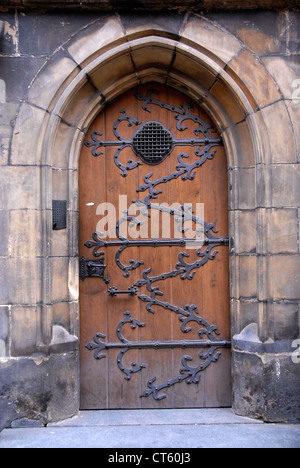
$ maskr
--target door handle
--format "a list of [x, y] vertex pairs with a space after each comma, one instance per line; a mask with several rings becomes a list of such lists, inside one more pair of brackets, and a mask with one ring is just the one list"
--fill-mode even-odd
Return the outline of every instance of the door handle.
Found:
[[134, 286], [129, 287], [128, 290], [119, 290], [115, 287], [113, 286], [108, 289], [108, 295], [112, 297], [114, 297], [120, 294], [127, 294], [131, 296], [133, 296], [137, 295], [138, 291], [138, 288]]

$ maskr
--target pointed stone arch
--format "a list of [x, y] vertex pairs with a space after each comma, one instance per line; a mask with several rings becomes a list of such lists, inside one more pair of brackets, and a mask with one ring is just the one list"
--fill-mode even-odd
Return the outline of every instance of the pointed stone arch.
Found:
[[[12, 143], [12, 160], [25, 156], [25, 150], [39, 177], [41, 198], [39, 205], [42, 228], [41, 250], [36, 254], [41, 260], [41, 274], [40, 295], [42, 307], [37, 349], [52, 355], [59, 353], [74, 353], [74, 367], [76, 363], [79, 306], [78, 301], [78, 230], [77, 226], [78, 206], [78, 160], [86, 129], [105, 105], [121, 94], [138, 85], [154, 81], [174, 87], [201, 104], [216, 124], [224, 140], [228, 161], [231, 256], [231, 289], [232, 327], [236, 352], [257, 352], [256, 342], [261, 344], [261, 352], [271, 336], [273, 297], [272, 284], [265, 254], [272, 251], [272, 240], [268, 237], [265, 207], [272, 206], [271, 174], [274, 157], [272, 142], [272, 117], [268, 109], [280, 111], [286, 132], [292, 134], [290, 119], [281, 101], [282, 97], [274, 81], [260, 62], [237, 38], [215, 24], [198, 15], [186, 15], [175, 32], [171, 23], [160, 21], [156, 24], [147, 24], [147, 17], [140, 17], [136, 24], [129, 25], [116, 14], [93, 23], [72, 37], [53, 55], [36, 77], [29, 89], [27, 99], [21, 106]], [[66, 199], [68, 204], [68, 231], [52, 231], [52, 203], [53, 199]], [[241, 413], [257, 415], [251, 404], [242, 403], [238, 394], [243, 385], [243, 365], [235, 371], [236, 410]], [[69, 327], [57, 341], [53, 320], [53, 310], [61, 305], [68, 316]], [[242, 332], [252, 323], [252, 333], [245, 338]], [[63, 410], [57, 409], [62, 418], [69, 416]], [[78, 407], [78, 399], [74, 402], [73, 414]], [[30, 128], [31, 142], [25, 139]], [[244, 230], [246, 221], [253, 229]], [[29, 146], [36, 149], [28, 155]], [[283, 142], [278, 151], [285, 151]]]

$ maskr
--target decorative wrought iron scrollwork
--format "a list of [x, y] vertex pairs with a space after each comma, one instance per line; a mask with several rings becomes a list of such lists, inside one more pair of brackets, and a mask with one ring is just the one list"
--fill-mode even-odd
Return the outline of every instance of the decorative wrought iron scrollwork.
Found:
[[160, 395], [159, 392], [172, 386], [176, 384], [184, 381], [188, 384], [198, 384], [200, 380], [201, 374], [212, 362], [217, 362], [221, 353], [215, 351], [223, 346], [218, 345], [216, 346], [210, 346], [209, 351], [205, 353], [201, 351], [198, 355], [200, 359], [204, 361], [199, 365], [195, 367], [192, 367], [187, 363], [193, 361], [192, 357], [188, 355], [184, 355], [181, 361], [182, 365], [182, 369], [180, 369], [180, 375], [163, 383], [159, 385], [154, 385], [157, 379], [154, 377], [148, 381], [147, 388], [140, 397], [149, 397], [151, 394], [155, 400], [162, 400], [168, 396], [165, 394]]
[[190, 164], [188, 164], [183, 160], [190, 158], [186, 153], [181, 153], [177, 156], [178, 162], [176, 166], [176, 170], [170, 174], [162, 177], [153, 181], [150, 180], [154, 173], [150, 173], [145, 176], [144, 179], [145, 184], [142, 185], [135, 191], [140, 192], [144, 192], [149, 189], [149, 194], [145, 198], [145, 202], [148, 203], [152, 199], [157, 199], [158, 195], [162, 193], [161, 189], [160, 191], [155, 191], [155, 187], [164, 183], [166, 183], [181, 177], [182, 180], [194, 180], [196, 173], [195, 169], [200, 167], [209, 159], [213, 159], [216, 152], [216, 150], [210, 152], [211, 148], [216, 144], [207, 144], [201, 152], [199, 148], [195, 151], [195, 155], [202, 159], [197, 160]]
[[119, 342], [113, 343], [105, 343], [100, 340], [100, 338], [105, 339], [107, 335], [97, 332], [94, 337], [94, 342], [87, 343], [86, 348], [90, 351], [94, 351], [94, 359], [100, 360], [107, 357], [106, 355], [101, 353], [106, 349], [111, 349], [122, 348], [117, 358], [117, 364], [119, 368], [125, 375], [126, 380], [131, 380], [131, 374], [139, 372], [142, 369], [146, 367], [146, 364], [139, 365], [133, 361], [132, 366], [130, 370], [123, 365], [122, 360], [126, 352], [132, 349], [137, 348], [139, 349], [141, 344], [137, 342], [130, 342], [126, 339], [122, 333], [122, 329], [124, 325], [130, 323], [133, 330], [137, 327], [143, 327], [146, 325], [135, 318], [131, 318], [130, 312], [128, 310], [124, 313], [125, 317], [117, 326], [116, 333]]
[[[188, 362], [193, 361], [193, 358], [188, 355], [183, 356], [181, 362], [183, 367], [180, 371], [180, 375], [160, 385], [153, 385], [156, 380], [156, 376], [148, 381], [148, 388], [139, 397], [149, 397], [151, 394], [155, 400], [161, 400], [167, 396], [159, 394], [160, 391], [171, 386], [184, 381], [189, 384], [199, 382], [201, 374], [211, 363], [217, 361], [221, 353], [216, 351], [221, 348], [225, 348], [230, 346], [230, 341], [218, 339], [214, 334], [219, 335], [219, 332], [216, 326], [210, 324], [200, 317], [196, 317], [195, 313], [196, 306], [185, 306], [185, 310], [180, 309], [185, 316], [189, 309], [192, 314], [185, 317], [184, 321], [197, 321], [202, 327], [198, 332], [200, 340], [156, 341], [128, 341], [124, 336], [121, 329], [127, 324], [131, 324], [131, 328], [141, 327], [145, 327], [145, 323], [131, 317], [129, 310], [124, 313], [125, 318], [117, 325], [116, 334], [119, 342], [106, 343], [100, 340], [107, 336], [99, 332], [95, 334], [94, 341], [87, 344], [86, 347], [89, 351], [94, 351], [94, 359], [99, 360], [107, 358], [103, 351], [111, 349], [122, 349], [117, 357], [117, 364], [119, 368], [125, 375], [125, 380], [131, 380], [131, 376], [136, 373], [147, 367], [146, 363], [139, 364], [133, 361], [130, 368], [125, 367], [122, 361], [125, 354], [129, 351], [135, 349], [174, 349], [179, 348], [183, 349], [194, 348], [209, 349], [205, 352], [201, 350], [198, 355], [203, 362], [199, 365], [195, 367], [188, 366]], [[191, 328], [185, 328], [185, 332], [189, 332]], [[208, 339], [202, 339], [203, 335], [206, 335]]]
[[119, 146], [115, 152], [114, 157], [114, 161], [117, 167], [119, 167], [122, 171], [122, 176], [126, 177], [128, 173], [127, 171], [134, 169], [143, 163], [141, 161], [137, 161], [129, 160], [126, 165], [122, 164], [119, 159], [120, 153], [127, 147], [133, 148], [133, 139], [129, 140], [122, 138], [119, 132], [118, 128], [121, 122], [126, 121], [128, 122], [128, 127], [137, 126], [141, 124], [141, 122], [134, 118], [127, 115], [126, 110], [121, 111], [122, 116], [117, 119], [114, 123], [113, 127], [113, 131], [118, 141], [104, 141], [98, 138], [98, 136], [102, 136], [102, 133], [96, 131], [92, 133], [91, 140], [89, 140], [84, 144], [88, 147], [92, 147], [92, 155], [97, 157], [103, 154], [103, 151], [99, 151], [100, 148], [114, 146]]
[[194, 132], [196, 136], [199, 136], [199, 133], [203, 135], [204, 138], [211, 138], [211, 133], [215, 133], [216, 131], [212, 125], [208, 124], [202, 119], [194, 114], [193, 105], [189, 104], [182, 104], [178, 107], [163, 102], [157, 99], [153, 98], [153, 94], [159, 95], [159, 92], [153, 89], [147, 92], [146, 96], [139, 94], [134, 95], [138, 100], [143, 101], [142, 108], [151, 114], [151, 110], [148, 105], [155, 105], [168, 110], [176, 114], [174, 118], [178, 121], [177, 126], [177, 130], [182, 131], [186, 130], [188, 126], [183, 126], [182, 123], [187, 120], [190, 120], [199, 125], [198, 127], [195, 127]]
[[[127, 115], [126, 110], [121, 110], [121, 116], [114, 122], [113, 129], [114, 134], [117, 140], [106, 141], [99, 138], [104, 135], [98, 131], [93, 132], [90, 139], [84, 144], [92, 149], [92, 155], [98, 157], [103, 154], [102, 148], [109, 147], [117, 147], [114, 156], [114, 161], [117, 167], [122, 170], [121, 174], [124, 178], [128, 175], [128, 171], [132, 170], [144, 163], [152, 165], [161, 163], [172, 151], [177, 146], [198, 146], [195, 152], [195, 155], [202, 158], [191, 164], [186, 164], [182, 159], [190, 157], [184, 153], [178, 155], [178, 164], [175, 172], [168, 176], [165, 182], [182, 176], [183, 180], [194, 178], [192, 171], [196, 168], [201, 166], [206, 159], [212, 159], [216, 151], [210, 152], [213, 147], [222, 145], [222, 139], [213, 137], [215, 130], [212, 125], [206, 123], [198, 116], [194, 114], [193, 106], [189, 104], [181, 104], [179, 107], [173, 106], [153, 98], [151, 94], [159, 94], [154, 90], [149, 90], [146, 96], [135, 94], [138, 100], [143, 101], [142, 108], [151, 113], [150, 105], [156, 105], [175, 113], [175, 118], [178, 122], [177, 129], [182, 132], [188, 128], [182, 125], [186, 120], [190, 120], [197, 124], [194, 130], [196, 138], [176, 139], [160, 122], [150, 121], [144, 123], [139, 129], [135, 131], [131, 139], [126, 139], [122, 137], [119, 131], [119, 127], [122, 122], [128, 122], [128, 127], [139, 126], [143, 123], [132, 117]], [[128, 160], [127, 164], [123, 164], [119, 158], [121, 152], [129, 146], [135, 154], [143, 161], [138, 161]], [[149, 187], [153, 187], [162, 182], [154, 181]], [[152, 174], [148, 174], [145, 178], [146, 186], [148, 180]], [[143, 185], [139, 191], [145, 190]], [[200, 151], [200, 147], [204, 147], [204, 149]], [[149, 198], [156, 198], [154, 195]]]
[[98, 250], [108, 247], [119, 247], [115, 255], [115, 261], [118, 266], [124, 273], [124, 277], [130, 277], [130, 271], [137, 269], [145, 263], [141, 260], [137, 261], [131, 259], [128, 266], [123, 264], [120, 257], [124, 250], [131, 247], [138, 247], [147, 246], [152, 247], [179, 246], [183, 247], [200, 246], [195, 252], [200, 259], [190, 264], [183, 259], [189, 258], [189, 254], [185, 252], [181, 252], [178, 257], [179, 261], [175, 270], [165, 275], [165, 277], [181, 275], [181, 279], [192, 279], [194, 275], [193, 270], [202, 266], [208, 261], [214, 259], [217, 253], [217, 250], [212, 251], [215, 247], [229, 244], [229, 237], [217, 237], [212, 233], [217, 233], [215, 226], [195, 216], [189, 206], [181, 206], [181, 209], [177, 209], [136, 200], [135, 203], [139, 206], [143, 208], [142, 213], [145, 216], [150, 216], [149, 209], [164, 211], [174, 216], [179, 232], [185, 233], [184, 223], [191, 220], [197, 227], [195, 231], [195, 238], [153, 239], [136, 239], [130, 240], [123, 237], [120, 232], [120, 225], [124, 222], [132, 222], [141, 223], [138, 219], [125, 213], [123, 217], [116, 223], [116, 233], [118, 240], [107, 241], [99, 238], [97, 232], [93, 232], [92, 239], [86, 242], [85, 246], [93, 249], [93, 254], [96, 258], [104, 253]]
[[[178, 210], [164, 206], [160, 207], [137, 199], [136, 203], [143, 208], [142, 212], [144, 216], [149, 216], [149, 208], [167, 210], [177, 221], [179, 231], [185, 232], [184, 225], [185, 220], [193, 221], [200, 231], [196, 230], [198, 236], [202, 232], [204, 237], [193, 239], [126, 239], [120, 233], [120, 223], [125, 222], [140, 222], [135, 218], [126, 214], [117, 222], [116, 231], [119, 240], [106, 241], [99, 238], [96, 231], [93, 235], [93, 241], [89, 240], [84, 244], [89, 248], [93, 248], [93, 253], [95, 257], [103, 255], [99, 250], [108, 247], [119, 247], [116, 254], [116, 263], [124, 273], [124, 277], [129, 277], [131, 271], [141, 266], [145, 262], [132, 260], [128, 266], [124, 265], [120, 259], [120, 254], [127, 248], [138, 246], [151, 246], [155, 248], [162, 246], [184, 246], [194, 243], [200, 245], [196, 250], [197, 259], [189, 264], [190, 253], [183, 251], [178, 254], [178, 261], [173, 270], [151, 277], [151, 268], [146, 269], [139, 280], [125, 291], [120, 291], [114, 286], [109, 289], [108, 293], [113, 297], [119, 294], [137, 295], [139, 290], [145, 286], [149, 294], [138, 294], [139, 300], [147, 304], [145, 309], [150, 313], [155, 314], [158, 306], [176, 314], [181, 323], [180, 329], [185, 335], [193, 329], [189, 326], [193, 321], [199, 325], [199, 340], [185, 340], [162, 342], [158, 341], [146, 342], [128, 342], [122, 333], [122, 329], [125, 324], [130, 323], [132, 328], [142, 327], [146, 325], [131, 317], [129, 311], [125, 311], [125, 318], [118, 324], [116, 333], [120, 343], [105, 343], [100, 339], [106, 336], [98, 332], [94, 337], [94, 342], [90, 342], [86, 346], [88, 350], [94, 350], [94, 359], [101, 359], [105, 358], [104, 349], [121, 348], [117, 361], [118, 368], [125, 374], [127, 380], [131, 380], [131, 375], [142, 370], [147, 365], [133, 362], [130, 369], [123, 365], [123, 357], [129, 350], [149, 348], [157, 349], [166, 348], [200, 348], [201, 350], [198, 355], [201, 361], [200, 365], [190, 366], [193, 359], [190, 355], [184, 355], [181, 360], [182, 367], [178, 376], [161, 384], [155, 384], [156, 376], [149, 380], [147, 389], [142, 393], [141, 397], [148, 397], [152, 395], [155, 400], [161, 400], [167, 396], [161, 393], [164, 389], [184, 381], [188, 384], [199, 382], [201, 374], [210, 364], [217, 361], [221, 353], [218, 349], [230, 346], [230, 341], [216, 338], [220, 334], [216, 325], [211, 325], [203, 318], [199, 314], [197, 306], [193, 304], [187, 304], [183, 308], [161, 300], [164, 293], [154, 284], [158, 282], [179, 276], [183, 280], [193, 280], [196, 270], [215, 258], [218, 250], [212, 250], [217, 246], [229, 244], [229, 239], [215, 236], [216, 230], [213, 224], [209, 224], [194, 215], [189, 206], [183, 206]], [[207, 339], [203, 339], [206, 335]]]
[[[117, 147], [114, 154], [114, 162], [121, 171], [121, 176], [126, 177], [129, 171], [144, 163], [152, 165], [159, 164], [178, 146], [188, 146], [195, 147], [196, 161], [189, 160], [190, 156], [184, 153], [177, 154], [177, 163], [172, 173], [152, 181], [153, 173], [147, 174], [144, 178], [144, 183], [137, 188], [137, 193], [148, 192], [144, 200], [138, 199], [133, 202], [140, 208], [141, 216], [151, 218], [151, 209], [169, 213], [175, 220], [181, 237], [171, 239], [128, 239], [121, 234], [121, 223], [142, 224], [141, 220], [125, 212], [123, 217], [116, 223], [116, 240], [102, 240], [97, 232], [92, 233], [92, 239], [86, 242], [85, 246], [93, 250], [94, 257], [103, 257], [103, 248], [116, 247], [115, 262], [127, 279], [131, 272], [143, 266], [145, 261], [132, 259], [125, 265], [120, 256], [125, 250], [132, 247], [182, 247], [182, 251], [178, 254], [178, 261], [171, 270], [151, 277], [151, 268], [144, 269], [139, 280], [124, 291], [113, 286], [108, 289], [108, 293], [112, 298], [120, 294], [137, 295], [139, 300], [146, 305], [146, 310], [151, 314], [157, 314], [160, 307], [178, 316], [181, 333], [188, 334], [192, 329], [191, 324], [196, 323], [199, 327], [198, 332], [199, 340], [157, 341], [129, 341], [124, 337], [123, 328], [129, 324], [133, 330], [147, 325], [132, 317], [129, 311], [125, 311], [125, 316], [116, 327], [117, 342], [103, 342], [106, 336], [99, 332], [95, 334], [94, 340], [86, 345], [87, 350], [94, 351], [94, 358], [100, 360], [106, 357], [105, 350], [120, 349], [117, 359], [117, 364], [127, 380], [131, 380], [132, 375], [147, 367], [145, 363], [132, 362], [131, 369], [125, 366], [123, 360], [125, 354], [132, 349], [199, 349], [199, 366], [189, 354], [182, 356], [179, 375], [165, 382], [156, 384], [156, 376], [150, 379], [140, 398], [152, 396], [156, 400], [166, 399], [165, 389], [184, 381], [188, 384], [199, 384], [201, 373], [212, 363], [217, 362], [221, 354], [220, 349], [230, 347], [230, 341], [217, 338], [221, 334], [216, 326], [210, 324], [200, 315], [196, 304], [188, 304], [180, 307], [163, 300], [164, 293], [156, 283], [177, 277], [183, 280], [192, 280], [197, 270], [216, 257], [218, 251], [215, 247], [229, 245], [229, 237], [218, 237], [215, 226], [196, 216], [190, 206], [186, 205], [175, 208], [152, 203], [162, 192], [161, 185], [177, 179], [194, 180], [197, 168], [201, 167], [206, 161], [214, 158], [216, 151], [214, 147], [222, 145], [222, 139], [214, 137], [215, 129], [195, 114], [192, 105], [182, 104], [178, 107], [167, 104], [154, 97], [157, 92], [151, 89], [146, 95], [137, 94], [136, 99], [142, 102], [142, 108], [151, 114], [151, 105], [158, 106], [173, 113], [177, 124], [177, 130], [183, 132], [187, 129], [186, 121], [191, 121], [195, 124], [194, 131], [195, 137], [177, 139], [159, 122], [149, 121], [143, 124], [135, 118], [128, 116], [125, 110], [121, 110], [121, 116], [114, 122], [113, 129], [116, 140], [112, 141], [101, 140], [102, 133], [95, 131], [85, 145], [92, 148], [92, 155], [98, 157], [103, 154], [102, 147]], [[136, 161], [129, 159], [125, 165], [119, 159], [121, 152], [128, 147], [142, 160]], [[122, 122], [127, 122], [128, 127], [137, 127], [130, 140], [123, 138], [119, 129]], [[193, 222], [195, 238], [183, 238], [182, 234], [186, 233], [185, 221]], [[191, 259], [191, 255], [183, 249], [194, 246], [196, 259]]]

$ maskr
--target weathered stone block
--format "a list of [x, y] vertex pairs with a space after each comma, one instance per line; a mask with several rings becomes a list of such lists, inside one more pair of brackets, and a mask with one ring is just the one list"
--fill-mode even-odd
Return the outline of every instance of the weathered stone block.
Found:
[[68, 179], [69, 181], [69, 172], [68, 170], [60, 169], [52, 169], [52, 183], [53, 199], [58, 200], [68, 200], [69, 194], [68, 192], [69, 188]]
[[14, 210], [10, 212], [10, 254], [14, 257], [36, 257], [41, 255], [42, 242], [41, 223], [41, 212], [37, 210]]
[[20, 356], [29, 356], [37, 351], [38, 328], [40, 319], [40, 307], [25, 307], [13, 306], [11, 313], [12, 332], [11, 339], [11, 356], [19, 357]]
[[43, 69], [37, 76], [30, 88], [28, 95], [28, 101], [33, 104], [43, 109], [51, 108], [51, 103], [57, 91], [58, 91], [62, 84], [67, 85], [70, 80], [80, 72], [76, 64], [65, 52], [58, 51], [51, 59]]
[[257, 260], [256, 256], [241, 256], [239, 258], [240, 292], [240, 297], [249, 298], [253, 297], [257, 297]]
[[300, 326], [299, 304], [293, 304], [275, 303], [273, 306], [274, 313], [273, 320], [274, 340], [296, 340], [300, 335], [299, 325]]
[[9, 351], [8, 347], [9, 331], [10, 306], [0, 306], [0, 358], [3, 357], [7, 356]]
[[239, 169], [238, 171], [234, 171], [238, 180], [238, 204], [237, 208], [250, 210], [256, 208], [256, 191], [260, 189], [256, 184], [255, 175], [255, 168], [251, 168], [247, 169]]
[[87, 82], [88, 83], [83, 84], [74, 97], [74, 98], [70, 104], [65, 110], [63, 114], [63, 121], [70, 125], [78, 128], [82, 128], [84, 124], [84, 120], [86, 117], [86, 109], [89, 109], [101, 102], [102, 98], [99, 94], [91, 84]]
[[[223, 137], [229, 141], [229, 146], [235, 147], [235, 151], [231, 153], [238, 156], [236, 160], [230, 162], [231, 167], [246, 168], [254, 167], [255, 163], [255, 158], [252, 138], [251, 137], [250, 128], [247, 121], [244, 121], [226, 129], [223, 133]], [[229, 149], [228, 154], [229, 156]]]
[[0, 166], [9, 164], [8, 163], [9, 159], [10, 139], [11, 140], [12, 129], [8, 127], [0, 126]]
[[131, 74], [135, 74], [135, 72], [132, 60], [129, 51], [123, 51], [120, 55], [112, 60], [111, 58], [106, 61], [97, 69], [90, 73], [90, 77], [93, 84], [99, 91], [103, 91], [107, 86], [116, 84], [114, 83], [122, 78], [130, 76]]
[[271, 56], [263, 57], [262, 60], [266, 67], [268, 71], [279, 86], [281, 92], [287, 101], [288, 100], [292, 99], [293, 94], [296, 90], [296, 86], [294, 86], [295, 80], [299, 79], [300, 73], [300, 56], [295, 55], [289, 56], [285, 56]]
[[43, 127], [44, 119], [47, 115], [45, 111], [34, 106], [29, 105], [24, 102], [21, 106], [17, 117], [12, 140], [11, 163], [17, 165], [34, 165], [38, 163], [38, 143], [39, 135]]
[[165, 39], [165, 47], [160, 47], [156, 45], [154, 40], [153, 43], [149, 37], [149, 40], [147, 46], [143, 44], [138, 44], [132, 48], [131, 53], [132, 58], [135, 66], [137, 70], [142, 70], [146, 67], [153, 66], [162, 67], [160, 68], [168, 69], [171, 65], [174, 55], [176, 43], [170, 40], [169, 43]]
[[65, 301], [69, 300], [68, 280], [69, 270], [69, 258], [65, 257], [51, 257], [52, 273], [52, 296], [51, 294], [52, 301]]
[[215, 75], [210, 71], [206, 68], [198, 61], [195, 60], [193, 65], [188, 71], [186, 64], [186, 56], [177, 50], [174, 62], [172, 66], [174, 69], [179, 71], [185, 74], [189, 71], [189, 77], [194, 79], [196, 82], [200, 83], [203, 87], [208, 89], [214, 84], [215, 80]]
[[281, 96], [273, 81], [264, 68], [252, 54], [246, 50], [243, 50], [239, 55], [230, 62], [230, 67], [228, 67], [228, 73], [230, 74], [239, 81], [244, 83], [245, 91], [253, 96], [258, 107], [262, 107], [280, 100]]
[[83, 62], [94, 54], [98, 53], [111, 45], [111, 43], [117, 44], [126, 42], [123, 29], [118, 17], [116, 16], [110, 16], [112, 17], [102, 19], [86, 28], [80, 35], [74, 37], [70, 42], [68, 47], [68, 51], [73, 58], [78, 64], [82, 64]]
[[237, 415], [246, 415], [253, 418], [260, 419], [263, 417], [265, 405], [264, 404], [263, 379], [263, 367], [261, 358], [255, 354], [240, 352], [233, 350], [233, 371], [234, 375], [233, 390], [233, 408]]
[[244, 211], [234, 212], [238, 218], [239, 228], [239, 236], [235, 243], [235, 249], [236, 253], [256, 253], [257, 243], [257, 229], [256, 210], [248, 211]]
[[79, 133], [81, 136], [81, 143], [85, 137], [84, 133], [79, 130], [75, 130], [64, 122], [59, 122], [59, 118], [57, 117], [58, 128], [57, 132], [57, 136], [54, 143], [53, 155], [52, 166], [55, 168], [75, 169], [77, 161], [74, 161], [70, 158], [73, 140]]
[[281, 48], [280, 41], [275, 37], [267, 34], [254, 28], [244, 27], [240, 27], [237, 32], [238, 36], [247, 47], [257, 54], [272, 54], [279, 53]]
[[21, 418], [23, 419], [18, 419], [13, 421], [11, 424], [11, 428], [23, 428], [38, 427], [42, 427], [44, 426], [42, 422], [37, 420], [25, 418]]
[[77, 349], [78, 342], [78, 338], [75, 336], [70, 334], [63, 326], [59, 325], [53, 325], [52, 330], [52, 339], [50, 345], [51, 352], [54, 353], [73, 351]]
[[0, 12], [0, 25], [1, 47], [1, 54], [6, 55], [13, 55], [16, 53], [17, 43], [17, 23], [16, 25], [17, 20], [14, 11], [8, 11], [4, 13]]
[[58, 257], [67, 256], [69, 252], [69, 233], [68, 229], [69, 228], [61, 230], [53, 231], [51, 238], [51, 256], [54, 257]]
[[[297, 151], [297, 156], [298, 156], [297, 160], [300, 161], [300, 81], [299, 81], [297, 86], [299, 91], [297, 91], [299, 98], [295, 99], [294, 99], [290, 102], [287, 103], [288, 109], [289, 114], [291, 119], [293, 131], [295, 139]], [[295, 88], [292, 90], [295, 91]], [[299, 71], [299, 75], [300, 77], [300, 73]]]
[[300, 384], [300, 364], [293, 362], [291, 355], [278, 355], [274, 356], [270, 356], [269, 359], [265, 359], [264, 368], [265, 415], [264, 419], [270, 422], [279, 422], [300, 423], [300, 396], [299, 392]]
[[300, 300], [300, 255], [277, 255], [269, 259], [269, 267], [272, 272], [273, 296], [277, 299]]
[[70, 353], [58, 354], [48, 357], [38, 356], [33, 359], [25, 358], [9, 361], [0, 361], [0, 371], [1, 375], [0, 388], [0, 430], [4, 427], [9, 427], [12, 421], [26, 418], [32, 420], [39, 421], [43, 424], [45, 424], [74, 416], [78, 412], [79, 402], [78, 396], [79, 394], [77, 374], [78, 356], [74, 351]]
[[[45, 58], [35, 57], [0, 57], [0, 79], [4, 80], [6, 87], [6, 102], [12, 101], [14, 102], [23, 100], [30, 84], [39, 70], [45, 62]], [[19, 79], [21, 75], [23, 79]]]
[[38, 304], [41, 300], [41, 283], [40, 266], [41, 258], [6, 258], [0, 257], [0, 271], [5, 273], [1, 276], [0, 287], [0, 304]]
[[150, 34], [157, 34], [158, 30], [161, 35], [174, 38], [179, 37], [181, 28], [184, 21], [184, 15], [179, 15], [171, 11], [167, 14], [163, 12], [159, 15], [148, 12], [147, 15], [137, 12], [133, 16], [132, 12], [124, 12], [120, 13], [121, 22], [127, 35], [131, 37], [138, 38], [144, 35], [146, 31]]
[[300, 165], [296, 165], [292, 164], [288, 165], [283, 165], [276, 164], [272, 166], [272, 199], [274, 207], [300, 207]]
[[0, 195], [0, 210], [21, 209], [40, 209], [40, 193], [39, 189], [40, 185], [40, 167], [4, 166], [2, 166], [0, 173], [0, 184], [1, 188]]
[[218, 79], [212, 87], [210, 91], [211, 93], [217, 100], [222, 107], [224, 111], [230, 118], [233, 124], [235, 124], [243, 121], [246, 117], [240, 106], [232, 99], [232, 95], [229, 94], [227, 88], [225, 84]]
[[235, 375], [233, 389], [234, 398], [233, 405], [233, 409], [237, 414], [254, 418], [261, 419], [267, 422], [291, 422], [295, 423], [300, 421], [300, 396], [299, 392], [300, 380], [300, 365], [292, 362], [292, 353], [279, 354], [255, 353], [233, 350], [233, 370]]
[[4, 131], [4, 127], [7, 127], [6, 131], [10, 130], [12, 135], [12, 130], [20, 107], [20, 103], [6, 102], [1, 102], [0, 100], [0, 121], [1, 131]]
[[207, 20], [195, 15], [190, 17], [181, 34], [182, 36], [182, 41], [189, 43], [192, 42], [196, 44], [196, 46], [207, 51], [208, 52], [221, 63], [228, 63], [241, 49], [241, 44], [239, 40], [231, 34], [220, 28], [214, 24]]
[[239, 300], [235, 301], [236, 303], [235, 307], [236, 317], [236, 321], [234, 329], [238, 334], [240, 332], [251, 323], [258, 323], [259, 317], [259, 302], [255, 299], [249, 299], [251, 300], [245, 299], [247, 300]]
[[70, 331], [70, 307], [69, 303], [65, 302], [60, 302], [62, 303], [56, 303], [52, 305], [53, 323], [55, 325], [59, 325], [63, 327], [67, 330]]
[[0, 210], [0, 240], [1, 238], [0, 245], [0, 257], [8, 257], [10, 254], [10, 221], [9, 223], [10, 217], [10, 212], [8, 211]]
[[[25, 55], [46, 56], [50, 55], [79, 30], [91, 22], [95, 20], [95, 13], [86, 11], [79, 15], [75, 13], [69, 12], [65, 14], [61, 12], [55, 15], [51, 15], [39, 12], [39, 13], [25, 11], [18, 17], [19, 23], [19, 42], [20, 54]], [[44, 33], [47, 29], [47, 34]]]
[[298, 241], [298, 216], [297, 209], [272, 209], [268, 218], [270, 222], [267, 225], [268, 238], [267, 243], [269, 247], [269, 252], [274, 253], [297, 253], [299, 248]]
[[299, 52], [300, 37], [299, 30], [300, 23], [299, 20], [299, 14], [295, 11], [284, 9], [284, 10], [279, 13], [278, 28], [278, 34], [279, 38], [282, 43], [282, 50], [284, 54], [289, 55]]
[[292, 163], [297, 161], [297, 155], [294, 136], [288, 112], [284, 101], [276, 103], [261, 110], [268, 136], [269, 145], [273, 163]]

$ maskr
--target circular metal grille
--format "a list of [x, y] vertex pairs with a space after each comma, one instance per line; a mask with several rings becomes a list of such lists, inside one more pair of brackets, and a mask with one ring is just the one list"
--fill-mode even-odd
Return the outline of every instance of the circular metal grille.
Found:
[[133, 138], [133, 147], [136, 154], [146, 163], [152, 165], [158, 164], [163, 161], [168, 154], [173, 150], [173, 139], [172, 135], [163, 125], [158, 122], [147, 122], [139, 129]]

